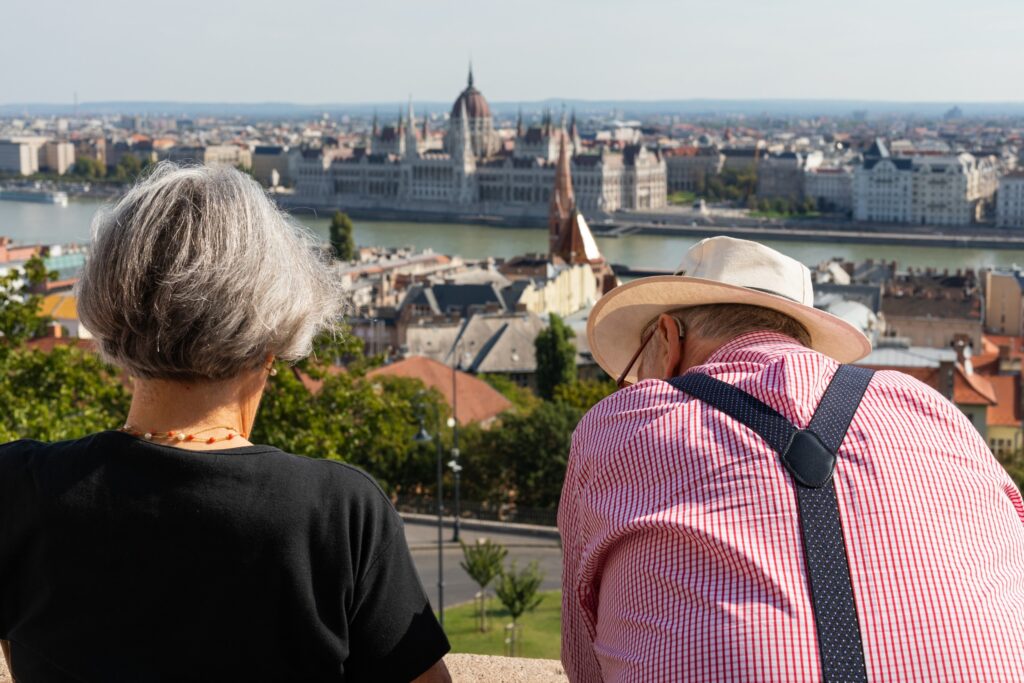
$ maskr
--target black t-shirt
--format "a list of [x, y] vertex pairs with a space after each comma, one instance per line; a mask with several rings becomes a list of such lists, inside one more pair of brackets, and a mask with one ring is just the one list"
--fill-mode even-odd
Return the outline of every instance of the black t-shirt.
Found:
[[83, 439], [50, 444], [24, 440], [0, 446], [0, 639], [11, 640], [13, 673], [23, 683], [42, 681], [233, 681], [410, 680], [427, 670], [450, 649], [436, 620], [414, 568], [399, 516], [375, 482], [361, 470], [339, 463], [294, 456], [264, 445], [214, 451], [189, 451], [147, 442], [120, 432], [103, 432]]

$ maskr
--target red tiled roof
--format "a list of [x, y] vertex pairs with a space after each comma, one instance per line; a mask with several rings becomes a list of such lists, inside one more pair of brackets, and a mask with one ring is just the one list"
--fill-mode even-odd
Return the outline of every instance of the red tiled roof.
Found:
[[997, 401], [995, 405], [990, 407], [987, 412], [987, 426], [998, 426], [1021, 427], [1020, 396], [1020, 377], [1016, 375], [995, 375], [987, 378], [993, 388]]
[[996, 405], [997, 399], [990, 379], [973, 372], [969, 374], [964, 371], [963, 367], [957, 364], [954, 379], [954, 390], [953, 403], [960, 405], [984, 405], [991, 406]]
[[[485, 382], [469, 374], [457, 371], [457, 418], [460, 424], [488, 421], [512, 407], [511, 403], [501, 394]], [[429, 388], [437, 389], [443, 396], [448, 405], [452, 405], [452, 368], [427, 357], [413, 356], [389, 365], [374, 369], [368, 373], [368, 377], [386, 376], [409, 377], [419, 379]]]

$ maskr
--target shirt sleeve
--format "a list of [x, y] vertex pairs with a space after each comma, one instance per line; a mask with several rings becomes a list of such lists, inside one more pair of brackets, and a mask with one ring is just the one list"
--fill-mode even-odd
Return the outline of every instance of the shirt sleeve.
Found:
[[581, 602], [580, 593], [588, 591], [589, 586], [581, 580], [580, 572], [586, 537], [580, 518], [580, 482], [583, 466], [580, 442], [581, 432], [579, 427], [574, 433], [559, 509], [558, 524], [563, 546], [563, 560], [562, 583], [563, 587], [562, 634], [562, 649], [561, 660], [571, 681], [601, 680], [601, 672], [593, 651], [593, 621]]
[[397, 513], [388, 504], [385, 516], [383, 537], [387, 539], [380, 551], [357, 584], [350, 626], [350, 660], [345, 664], [349, 680], [409, 681], [424, 673], [451, 649], [446, 636], [435, 616], [421, 584], [405, 539], [403, 524]]

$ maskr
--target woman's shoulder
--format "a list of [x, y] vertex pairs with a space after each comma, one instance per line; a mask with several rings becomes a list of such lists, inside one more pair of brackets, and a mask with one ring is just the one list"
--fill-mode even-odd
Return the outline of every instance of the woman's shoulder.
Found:
[[24, 463], [34, 459], [43, 458], [55, 454], [86, 449], [97, 435], [93, 434], [82, 438], [50, 442], [31, 439], [20, 439], [0, 444], [0, 467], [10, 466], [16, 463]]
[[372, 507], [391, 508], [390, 499], [372, 475], [359, 467], [339, 461], [294, 454], [271, 447], [263, 456], [273, 462], [275, 467], [286, 470], [288, 475], [309, 486], [320, 490], [321, 498], [330, 497]]

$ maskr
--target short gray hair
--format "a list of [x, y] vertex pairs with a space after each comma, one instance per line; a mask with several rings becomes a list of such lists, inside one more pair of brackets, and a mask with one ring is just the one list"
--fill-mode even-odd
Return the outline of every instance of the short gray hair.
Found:
[[229, 378], [265, 363], [267, 355], [291, 362], [309, 355], [314, 338], [322, 331], [335, 329], [345, 307], [340, 278], [318, 240], [277, 208], [253, 179], [232, 168], [182, 167], [164, 161], [133, 187], [115, 206], [102, 208], [92, 222], [92, 247], [77, 289], [79, 318], [97, 340], [103, 357], [137, 377], [184, 380]]

